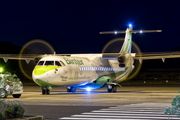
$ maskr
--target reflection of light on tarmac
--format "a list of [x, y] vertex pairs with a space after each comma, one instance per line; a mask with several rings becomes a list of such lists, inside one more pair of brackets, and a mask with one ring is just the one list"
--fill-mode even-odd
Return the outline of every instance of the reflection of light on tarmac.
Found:
[[[49, 50], [50, 48], [51, 53], [54, 53], [54, 50], [52, 46], [47, 42], [43, 40], [37, 39], [33, 40], [32, 40], [26, 43], [22, 48], [19, 55], [19, 58], [21, 58], [24, 53], [22, 52], [24, 52], [26, 48], [29, 48], [27, 47], [33, 44], [38, 43], [44, 44], [43, 45], [48, 47]], [[21, 72], [25, 75], [24, 76], [31, 80], [32, 79], [31, 76], [28, 75], [23, 68], [21, 60], [18, 61]]]

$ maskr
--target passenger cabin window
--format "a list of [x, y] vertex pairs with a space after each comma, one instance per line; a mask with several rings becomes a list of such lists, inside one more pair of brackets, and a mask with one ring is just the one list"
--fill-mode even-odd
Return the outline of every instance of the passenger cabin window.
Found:
[[45, 64], [45, 66], [54, 66], [54, 61], [46, 61]]
[[42, 66], [44, 63], [44, 61], [38, 61], [40, 62], [36, 65]]
[[58, 62], [60, 61], [55, 61], [55, 65], [57, 66], [61, 66], [62, 65]]

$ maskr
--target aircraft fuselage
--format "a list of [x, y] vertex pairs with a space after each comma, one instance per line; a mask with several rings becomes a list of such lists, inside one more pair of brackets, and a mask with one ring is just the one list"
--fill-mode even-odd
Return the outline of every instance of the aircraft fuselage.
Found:
[[83, 88], [83, 86], [87, 86], [90, 85], [97, 89], [98, 88], [103, 87], [107, 82], [111, 82], [116, 80], [116, 78], [121, 77], [122, 77], [126, 78], [129, 74], [132, 69], [128, 71], [123, 68], [118, 67], [119, 63], [117, 60], [112, 60], [102, 59], [102, 58], [101, 54], [97, 55], [92, 55], [86, 54], [88, 55], [74, 56], [48, 56], [41, 59], [35, 67], [32, 74], [33, 78], [33, 79], [38, 85], [43, 86], [73, 86], [78, 88]]

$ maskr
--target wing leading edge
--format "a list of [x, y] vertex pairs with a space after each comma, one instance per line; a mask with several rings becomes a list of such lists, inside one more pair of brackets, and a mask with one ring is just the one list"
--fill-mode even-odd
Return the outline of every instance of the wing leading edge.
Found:
[[[180, 52], [158, 52], [156, 53], [131, 53], [134, 59], [136, 59], [140, 61], [145, 60], [159, 59], [163, 59], [161, 60], [164, 62], [166, 58], [180, 58]], [[103, 53], [103, 58], [106, 59], [118, 59], [118, 57], [122, 54], [116, 53]], [[127, 54], [129, 54], [128, 52]]]
[[180, 52], [159, 52], [155, 53], [147, 53], [135, 54], [137, 55], [133, 58], [136, 59], [137, 59], [141, 61], [144, 60], [158, 59], [162, 59], [163, 63], [164, 62], [166, 58], [180, 58]]
[[12, 60], [25, 60], [28, 64], [30, 60], [34, 60], [35, 58], [40, 57], [46, 56], [48, 55], [36, 54], [21, 54], [23, 55], [19, 54], [0, 54], [0, 58], [2, 58], [6, 63], [9, 59]]

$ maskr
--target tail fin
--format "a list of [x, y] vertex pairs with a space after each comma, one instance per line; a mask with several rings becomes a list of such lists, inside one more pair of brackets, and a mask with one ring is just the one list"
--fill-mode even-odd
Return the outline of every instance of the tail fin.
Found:
[[130, 23], [129, 28], [126, 29], [126, 31], [114, 31], [100, 32], [100, 34], [112, 34], [125, 33], [125, 37], [124, 42], [121, 49], [120, 50], [119, 54], [130, 53], [131, 53], [132, 41], [132, 33], [136, 34], [137, 33], [141, 33], [156, 32], [160, 32], [163, 30], [144, 30], [146, 31], [138, 30], [134, 30], [133, 31], [132, 26]]
[[120, 51], [119, 54], [127, 53], [131, 53], [132, 41], [132, 35], [131, 30], [132, 32], [132, 26], [130, 26], [130, 27], [126, 29], [125, 34], [126, 32], [124, 42]]

